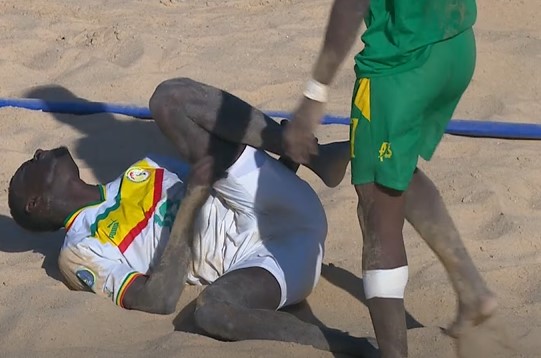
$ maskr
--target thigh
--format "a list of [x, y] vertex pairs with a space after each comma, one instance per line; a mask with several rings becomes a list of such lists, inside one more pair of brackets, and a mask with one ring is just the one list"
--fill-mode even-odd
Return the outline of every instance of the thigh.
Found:
[[471, 29], [453, 38], [431, 46], [427, 61], [415, 69], [404, 72], [380, 77], [358, 79], [354, 91], [351, 114], [352, 172], [352, 183], [358, 185], [376, 183], [392, 189], [403, 191], [409, 185], [419, 156], [429, 158], [442, 136], [459, 99], [465, 91], [473, 73], [475, 61], [475, 42]]
[[226, 172], [235, 162], [241, 154], [245, 147], [244, 145], [229, 142], [211, 133], [200, 127], [194, 122], [190, 120], [183, 120], [182, 126], [185, 131], [182, 139], [185, 145], [190, 148], [190, 164], [194, 164], [206, 156], [211, 156], [214, 161], [214, 172], [216, 178], [224, 177]]
[[352, 108], [351, 136], [352, 148], [352, 184], [357, 185], [375, 183], [392, 189], [401, 191], [406, 189], [417, 164], [419, 152], [419, 145], [422, 132], [422, 115], [428, 101], [425, 91], [419, 91], [419, 80], [413, 73], [402, 73], [389, 76], [359, 79], [353, 99]]
[[228, 170], [228, 176], [217, 182], [214, 187], [220, 197], [238, 214], [246, 217], [251, 221], [250, 225], [242, 225], [242, 229], [256, 225], [262, 237], [270, 238], [282, 234], [283, 230], [292, 230], [296, 228], [310, 226], [317, 230], [327, 231], [327, 224], [324, 209], [317, 195], [307, 182], [301, 179], [294, 173], [264, 151], [247, 146], [242, 154], [238, 159]]
[[324, 252], [325, 233], [307, 230], [303, 232], [297, 231], [284, 234], [280, 237], [262, 242], [261, 246], [249, 256], [231, 266], [227, 273], [237, 270], [252, 267], [264, 268], [274, 277], [280, 289], [280, 298], [278, 308], [298, 303], [305, 299], [314, 289], [320, 277], [322, 260]]
[[152, 114], [163, 133], [174, 145], [182, 159], [192, 165], [206, 156], [212, 156], [215, 161], [215, 170], [220, 173], [233, 164], [245, 146], [237, 143], [229, 142], [213, 134], [196, 124], [193, 118], [207, 116], [210, 110], [206, 107], [220, 98], [208, 98], [203, 102], [198, 86], [184, 86], [175, 90], [178, 98], [175, 102], [171, 102], [168, 90], [154, 94], [151, 103]]
[[424, 124], [422, 130], [422, 139], [420, 146], [419, 154], [425, 161], [430, 161], [445, 133], [447, 127], [460, 100], [460, 96], [438, 101], [428, 108], [424, 115]]
[[228, 272], [209, 285], [201, 294], [200, 301], [205, 302], [211, 301], [225, 303], [251, 309], [267, 309], [274, 310], [278, 308], [281, 297], [281, 289], [275, 277], [267, 270], [260, 267], [247, 267]]

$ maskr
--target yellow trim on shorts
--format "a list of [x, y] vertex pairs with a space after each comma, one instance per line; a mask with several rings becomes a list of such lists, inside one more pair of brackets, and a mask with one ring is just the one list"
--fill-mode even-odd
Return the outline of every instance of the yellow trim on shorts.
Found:
[[355, 144], [356, 132], [359, 121], [359, 119], [357, 118], [353, 118], [351, 119], [350, 134], [350, 156], [351, 158], [355, 158]]
[[370, 79], [366, 78], [359, 79], [359, 86], [355, 98], [354, 103], [361, 112], [364, 118], [371, 122], [370, 91]]

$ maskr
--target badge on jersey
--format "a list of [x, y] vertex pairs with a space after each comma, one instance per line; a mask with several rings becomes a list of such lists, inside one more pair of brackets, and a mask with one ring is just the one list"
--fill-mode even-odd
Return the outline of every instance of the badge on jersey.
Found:
[[82, 283], [88, 287], [88, 288], [93, 289], [93, 287], [95, 283], [95, 274], [91, 271], [87, 269], [79, 269], [76, 273], [76, 275]]
[[138, 167], [133, 167], [128, 170], [126, 174], [126, 178], [135, 183], [141, 183], [146, 181], [150, 177], [150, 173], [146, 170]]

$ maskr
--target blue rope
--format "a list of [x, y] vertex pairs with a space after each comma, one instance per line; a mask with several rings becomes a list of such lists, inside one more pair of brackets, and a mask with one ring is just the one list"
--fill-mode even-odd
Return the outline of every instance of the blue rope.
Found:
[[[99, 102], [84, 102], [80, 101], [76, 102], [49, 101], [38, 99], [26, 99], [0, 98], [0, 108], [5, 107], [13, 107], [46, 112], [85, 115], [101, 113], [108, 113], [125, 115], [142, 119], [150, 119], [152, 118], [149, 108], [129, 105]], [[517, 123], [474, 120], [465, 120], [455, 119], [451, 121], [446, 129], [446, 133], [454, 135], [477, 137], [484, 137], [508, 139], [541, 139], [541, 125], [537, 124]], [[322, 124], [328, 125], [332, 124], [345, 125], [349, 125], [349, 118], [331, 115], [326, 115], [323, 119]], [[291, 113], [271, 111], [267, 113], [270, 117], [287, 118], [291, 117]]]

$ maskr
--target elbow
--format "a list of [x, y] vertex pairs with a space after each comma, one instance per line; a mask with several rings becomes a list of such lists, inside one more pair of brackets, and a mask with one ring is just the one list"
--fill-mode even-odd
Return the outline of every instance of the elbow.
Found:
[[158, 314], [165, 315], [173, 314], [176, 310], [176, 304], [177, 302], [171, 299], [167, 298], [165, 298], [160, 305]]
[[162, 315], [168, 315], [174, 313], [176, 310], [176, 301], [170, 298], [169, 294], [167, 297], [156, 297], [148, 301], [148, 308], [147, 312]]
[[146, 312], [161, 315], [168, 315], [173, 314], [176, 310], [176, 305], [167, 304], [156, 306], [150, 310]]
[[141, 311], [148, 313], [160, 315], [170, 315], [176, 311], [176, 304], [169, 302], [158, 302], [154, 301], [147, 304], [143, 303], [133, 305], [130, 309]]
[[146, 292], [141, 292], [131, 303], [127, 302], [124, 302], [124, 307], [128, 309], [141, 311], [153, 314], [166, 315], [173, 314], [176, 310], [176, 301], [167, 297], [155, 297], [155, 296], [146, 294]]

